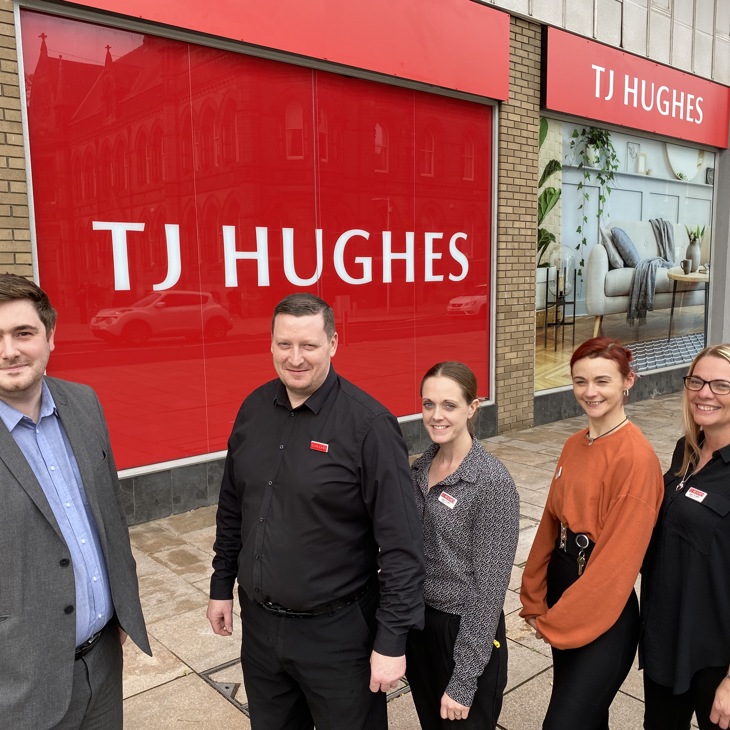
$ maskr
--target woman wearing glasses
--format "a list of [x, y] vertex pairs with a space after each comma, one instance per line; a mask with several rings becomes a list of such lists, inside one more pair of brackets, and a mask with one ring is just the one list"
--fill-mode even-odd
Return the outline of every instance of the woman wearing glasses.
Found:
[[649, 442], [625, 414], [624, 402], [636, 378], [629, 364], [633, 355], [616, 340], [601, 337], [588, 340], [575, 350], [570, 362], [574, 396], [586, 414], [589, 425], [568, 439], [557, 462], [546, 504], [523, 574], [521, 593], [522, 616], [553, 649], [553, 689], [542, 730], [609, 730], [609, 707], [631, 667], [636, 651], [639, 633], [639, 608], [634, 586], [660, 508], [663, 491], [660, 464]]
[[644, 729], [649, 730], [689, 730], [692, 713], [696, 713], [700, 729], [729, 728], [730, 721], [730, 344], [721, 344], [703, 349], [694, 360], [684, 381], [683, 409], [684, 435], [677, 443], [670, 467], [664, 477], [665, 495], [659, 518], [642, 571], [642, 614], [643, 628], [640, 653], [644, 671], [645, 705]]

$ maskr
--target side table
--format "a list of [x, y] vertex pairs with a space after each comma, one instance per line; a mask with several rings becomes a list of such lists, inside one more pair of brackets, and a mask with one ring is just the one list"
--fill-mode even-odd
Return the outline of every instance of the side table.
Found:
[[[557, 351], [558, 333], [558, 327], [562, 328], [562, 343], [565, 343], [565, 326], [572, 327], [572, 344], [575, 345], [576, 298], [577, 282], [577, 271], [573, 270], [572, 300], [566, 292], [566, 288], [569, 284], [564, 274], [561, 278], [559, 274], [554, 280], [550, 281], [550, 276], [545, 279], [545, 309], [544, 332], [544, 347], [547, 347], [548, 333], [548, 327], [554, 327], [554, 350]], [[554, 311], [555, 317], [553, 322], [549, 322], [549, 314], [551, 307]], [[572, 317], [568, 320], [565, 312], [568, 307], [572, 308]], [[555, 293], [550, 291], [551, 284], [555, 289]]]
[[668, 337], [668, 341], [671, 339], [673, 318], [677, 286], [677, 282], [698, 283], [704, 283], [705, 287], [704, 310], [704, 328], [705, 340], [707, 335], [708, 306], [709, 284], [709, 275], [706, 270], [685, 274], [681, 267], [672, 267], [667, 271], [667, 276], [673, 283]]

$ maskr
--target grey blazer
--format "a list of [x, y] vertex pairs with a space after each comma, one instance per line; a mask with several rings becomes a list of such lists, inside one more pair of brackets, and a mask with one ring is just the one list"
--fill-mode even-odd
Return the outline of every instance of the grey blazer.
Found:
[[[74, 664], [75, 636], [75, 614], [68, 607], [75, 605], [75, 586], [70, 554], [51, 509], [33, 472], [4, 423], [0, 419], [0, 728], [19, 730], [42, 730], [56, 725], [64, 715], [70, 702]], [[79, 467], [85, 491], [97, 526], [109, 576], [112, 598], [118, 622], [140, 649], [151, 654], [140, 602], [135, 562], [132, 555], [126, 522], [120, 498], [120, 489], [104, 416], [96, 395], [90, 387], [50, 378], [46, 379]]]

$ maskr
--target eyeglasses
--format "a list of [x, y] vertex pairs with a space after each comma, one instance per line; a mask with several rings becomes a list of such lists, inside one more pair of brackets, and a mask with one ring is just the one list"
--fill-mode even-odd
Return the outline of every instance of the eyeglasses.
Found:
[[730, 394], [730, 382], [723, 380], [717, 380], [707, 381], [695, 376], [685, 376], [683, 379], [685, 388], [692, 391], [700, 391], [706, 385], [708, 385], [712, 393], [719, 395], [726, 395]]

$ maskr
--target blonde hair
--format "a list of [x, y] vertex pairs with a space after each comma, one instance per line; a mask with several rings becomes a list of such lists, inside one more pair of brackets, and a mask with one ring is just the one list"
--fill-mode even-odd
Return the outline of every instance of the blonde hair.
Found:
[[[700, 442], [702, 429], [695, 422], [692, 416], [689, 400], [688, 391], [684, 388], [682, 402], [682, 411], [685, 441], [683, 459], [677, 475], [681, 476], [699, 463], [701, 448]], [[688, 376], [692, 375], [699, 361], [706, 357], [714, 357], [722, 359], [730, 363], [730, 342], [707, 347], [700, 351], [691, 364], [688, 372]]]

